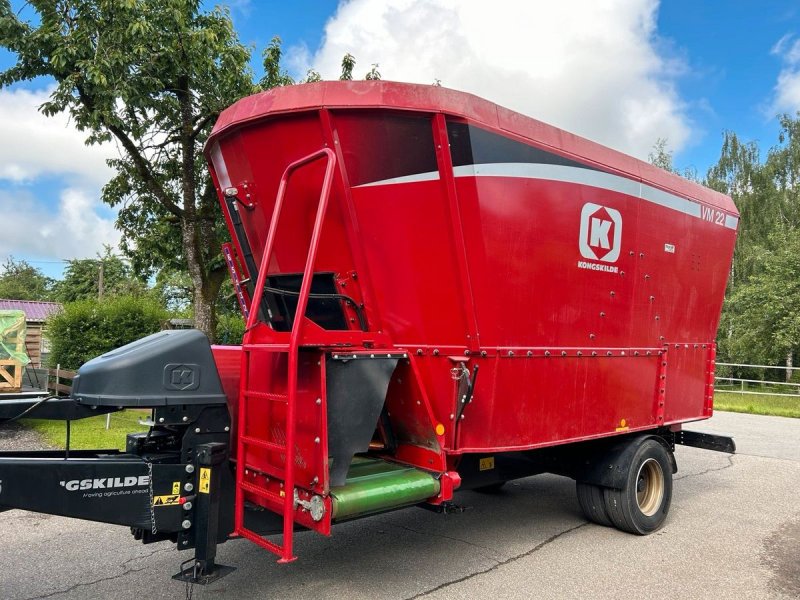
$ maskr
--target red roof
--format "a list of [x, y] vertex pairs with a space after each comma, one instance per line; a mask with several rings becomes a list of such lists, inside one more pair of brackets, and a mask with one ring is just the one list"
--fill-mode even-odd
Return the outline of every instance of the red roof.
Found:
[[0, 299], [0, 310], [22, 310], [26, 316], [26, 321], [43, 321], [52, 314], [62, 310], [62, 306], [60, 303], [52, 302]]

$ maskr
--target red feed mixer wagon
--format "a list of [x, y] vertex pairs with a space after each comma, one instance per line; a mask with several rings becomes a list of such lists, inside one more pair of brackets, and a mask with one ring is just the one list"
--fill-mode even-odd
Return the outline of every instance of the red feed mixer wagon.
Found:
[[229, 569], [215, 564], [216, 545], [233, 537], [245, 537], [290, 562], [294, 532], [307, 528], [328, 536], [336, 523], [414, 504], [442, 512], [457, 511], [453, 493], [461, 489], [495, 490], [511, 479], [547, 472], [575, 478], [580, 506], [592, 522], [647, 535], [662, 526], [671, 503], [675, 443], [733, 453], [731, 438], [682, 430], [682, 424], [712, 416], [715, 339], [739, 216], [730, 198], [617, 152], [467, 94], [438, 87], [382, 82], [325, 82], [280, 88], [240, 100], [220, 116], [205, 149], [232, 240], [222, 248], [247, 325], [242, 346], [212, 346], [198, 331], [169, 331], [150, 336], [90, 361], [80, 369], [71, 398], [3, 406], [0, 415], [71, 420], [131, 407], [152, 408], [149, 432], [128, 435], [126, 451], [5, 452], [0, 455], [0, 505], [126, 525], [145, 543], [169, 540], [195, 553], [177, 577], [208, 583]]

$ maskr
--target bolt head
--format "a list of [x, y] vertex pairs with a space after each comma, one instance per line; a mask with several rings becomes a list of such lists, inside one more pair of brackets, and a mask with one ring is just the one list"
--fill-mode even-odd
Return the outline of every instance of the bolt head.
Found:
[[187, 482], [184, 486], [184, 490], [188, 492], [192, 491], [194, 487], [192, 483], [191, 482]]
[[162, 423], [166, 420], [162, 417], [161, 416], [158, 420], [159, 423]]
[[191, 521], [190, 521], [187, 519], [182, 522], [182, 527], [185, 529], [189, 529], [191, 526]]
[[202, 431], [201, 430], [200, 428], [195, 428], [194, 432], [198, 434]]
[[195, 469], [194, 465], [190, 464], [187, 464], [185, 468], [186, 472], [189, 473], [193, 473]]
[[225, 432], [229, 432], [230, 431], [230, 427], [228, 426], [227, 425], [224, 429]]
[[183, 422], [187, 422], [188, 420], [188, 416], [183, 416], [182, 419]]
[[189, 502], [184, 503], [183, 507], [185, 511], [190, 511], [192, 508], [192, 502], [188, 501]]

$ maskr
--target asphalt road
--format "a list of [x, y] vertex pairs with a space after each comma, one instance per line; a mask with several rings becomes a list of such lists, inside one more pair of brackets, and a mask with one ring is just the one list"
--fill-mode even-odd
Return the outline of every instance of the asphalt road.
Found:
[[[691, 448], [677, 448], [678, 465], [671, 514], [664, 528], [649, 537], [638, 537], [587, 523], [579, 509], [572, 480], [546, 475], [520, 480], [493, 497], [467, 492], [457, 498], [472, 508], [463, 514], [443, 516], [413, 508], [337, 526], [331, 539], [305, 533], [297, 537], [298, 562], [283, 567], [248, 541], [238, 540], [219, 546], [219, 562], [238, 567], [234, 573], [208, 587], [193, 587], [194, 599], [330, 599], [623, 598], [799, 598], [800, 594], [800, 419], [718, 413], [713, 419], [694, 428], [732, 433], [740, 451], [735, 457]], [[170, 580], [184, 556], [167, 543], [145, 546], [135, 542], [124, 528], [16, 511], [0, 513], [0, 599], [152, 599], [185, 597], [184, 585]]]

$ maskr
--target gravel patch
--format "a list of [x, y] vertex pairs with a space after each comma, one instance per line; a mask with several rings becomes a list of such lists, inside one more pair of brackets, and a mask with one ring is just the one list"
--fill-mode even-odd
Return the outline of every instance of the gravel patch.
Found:
[[28, 428], [16, 422], [0, 424], [0, 451], [36, 450], [55, 449], [55, 447], [45, 442], [43, 438], [37, 431]]

